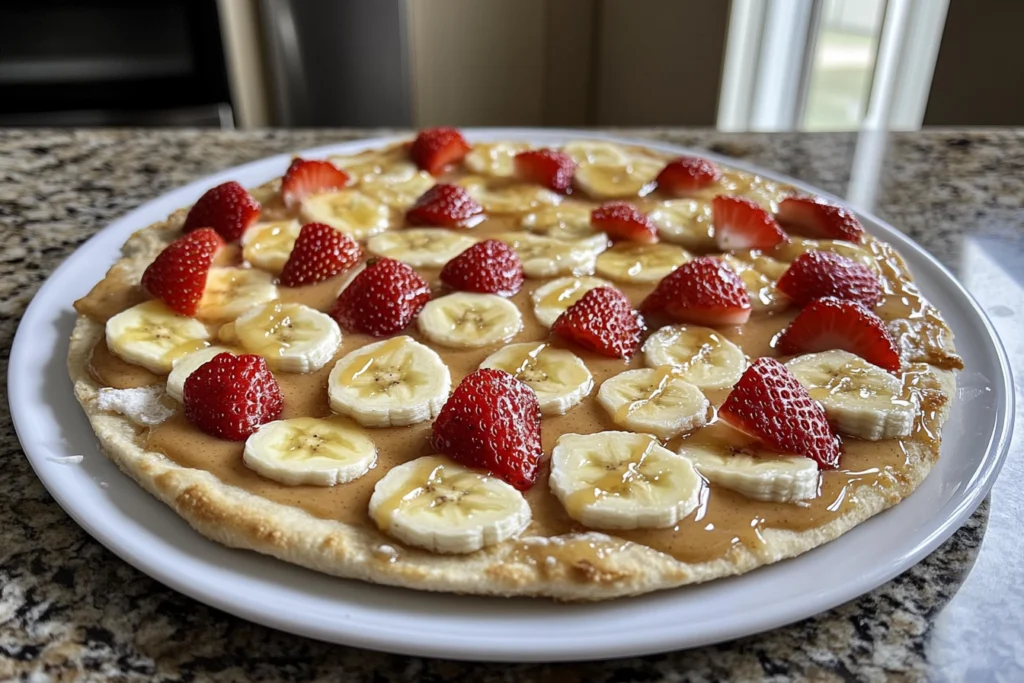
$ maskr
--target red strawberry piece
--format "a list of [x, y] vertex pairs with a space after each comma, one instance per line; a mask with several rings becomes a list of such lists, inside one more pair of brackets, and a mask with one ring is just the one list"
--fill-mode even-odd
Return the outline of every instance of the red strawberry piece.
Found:
[[803, 305], [814, 299], [825, 297], [834, 297], [847, 300], [858, 301], [866, 305], [871, 306], [879, 302], [883, 294], [881, 283], [875, 273], [861, 263], [831, 252], [821, 251], [812, 251], [801, 255], [793, 262], [777, 283], [777, 288], [786, 294], [798, 304]]
[[278, 419], [282, 412], [283, 401], [280, 389], [264, 358], [258, 355], [235, 355], [222, 352], [195, 370], [185, 381], [183, 389], [184, 412], [187, 420], [205, 433], [228, 441], [242, 441], [256, 431], [260, 425]]
[[684, 264], [662, 279], [641, 304], [640, 309], [645, 315], [664, 315], [676, 321], [716, 326], [744, 324], [750, 317], [751, 307], [748, 293], [740, 277], [723, 262], [711, 257], [700, 257]]
[[443, 173], [447, 166], [461, 162], [471, 148], [458, 129], [447, 127], [438, 127], [421, 131], [410, 146], [410, 155], [419, 168], [426, 171], [435, 176]]
[[143, 274], [141, 282], [145, 290], [177, 313], [194, 317], [206, 286], [208, 272], [218, 252], [226, 243], [212, 228], [202, 228], [186, 234], [166, 247], [147, 268]]
[[897, 347], [882, 320], [859, 302], [842, 300], [832, 297], [826, 297], [810, 302], [776, 340], [775, 347], [782, 355], [791, 355], [841, 349], [857, 355], [869, 362], [894, 373], [900, 369], [901, 362]]
[[413, 225], [424, 225], [448, 227], [472, 227], [484, 219], [483, 209], [461, 186], [449, 184], [436, 184], [424, 193], [408, 211], [406, 217], [408, 222]]
[[603, 231], [614, 240], [623, 240], [644, 243], [653, 243], [658, 241], [657, 229], [653, 222], [643, 213], [629, 203], [620, 201], [612, 201], [604, 204], [591, 212], [591, 223], [594, 228]]
[[353, 266], [361, 258], [362, 250], [354, 240], [328, 225], [317, 223], [311, 223], [303, 226], [280, 275], [280, 282], [283, 286], [292, 287], [307, 285], [326, 280]]
[[532, 390], [507, 372], [494, 369], [480, 369], [463, 379], [442, 408], [432, 427], [432, 448], [469, 467], [486, 470], [519, 490], [525, 491], [535, 483], [543, 453], [541, 439], [541, 416], [536, 396]]
[[553, 333], [590, 351], [604, 356], [628, 359], [637, 351], [644, 326], [643, 319], [632, 307], [625, 295], [612, 287], [598, 287], [587, 292], [582, 298], [567, 309], [556, 319], [551, 329]]
[[718, 411], [718, 416], [732, 426], [759, 439], [768, 447], [781, 453], [801, 455], [816, 460], [821, 468], [834, 469], [839, 465], [841, 442], [828, 423], [823, 409], [783, 364], [772, 358], [759, 358], [746, 370]]
[[328, 161], [322, 160], [305, 160], [297, 158], [293, 160], [283, 178], [281, 186], [281, 194], [284, 204], [290, 208], [295, 208], [308, 196], [340, 189], [346, 186], [350, 179], [348, 174]]
[[717, 246], [724, 251], [744, 249], [769, 249], [786, 240], [786, 236], [772, 216], [754, 201], [740, 197], [720, 195], [714, 198], [712, 202], [713, 221]]
[[682, 196], [709, 186], [721, 178], [721, 171], [714, 163], [704, 158], [684, 156], [670, 161], [658, 175], [656, 181], [659, 189], [672, 196]]
[[527, 150], [517, 154], [514, 160], [514, 167], [516, 175], [519, 179], [529, 182], [540, 184], [554, 191], [564, 193], [571, 187], [576, 164], [568, 154], [560, 151], [550, 149]]
[[212, 228], [229, 242], [237, 240], [260, 216], [261, 206], [241, 185], [232, 180], [209, 190], [193, 205], [186, 218], [182, 230], [186, 232], [206, 227]]
[[829, 202], [824, 199], [804, 196], [790, 196], [780, 202], [776, 217], [787, 229], [800, 231], [811, 237], [845, 240], [859, 243], [865, 231], [856, 216], [844, 207]]
[[382, 258], [370, 262], [341, 293], [329, 313], [341, 325], [352, 331], [382, 337], [400, 332], [410, 324], [430, 298], [430, 286], [409, 265], [392, 259]]
[[515, 251], [505, 243], [497, 240], [486, 240], [472, 246], [445, 264], [440, 273], [440, 281], [452, 289], [470, 292], [491, 293], [507, 297], [513, 296], [520, 291], [524, 281], [524, 272], [520, 261]]

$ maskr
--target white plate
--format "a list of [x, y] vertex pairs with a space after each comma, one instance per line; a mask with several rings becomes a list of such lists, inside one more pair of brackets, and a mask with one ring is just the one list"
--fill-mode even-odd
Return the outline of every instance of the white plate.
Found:
[[[67, 342], [76, 317], [71, 304], [103, 276], [129, 234], [196, 200], [205, 189], [230, 179], [251, 187], [283, 173], [290, 157], [282, 155], [218, 173], [167, 194], [139, 208], [97, 234], [65, 261], [41, 288], [21, 322], [12, 351], [9, 370], [10, 403], [18, 435], [37, 474], [61, 506], [94, 537], [132, 565], [174, 589], [230, 613], [280, 629], [338, 643], [395, 652], [462, 659], [540, 661], [612, 658], [680, 649], [739, 637], [800, 620], [863, 594], [913, 565], [951, 535], [970, 515], [990, 488], [1008, 448], [1013, 399], [1006, 356], [983, 312], [946, 269], [905, 236], [869, 214], [860, 217], [869, 231], [894, 244], [908, 261], [925, 295], [938, 306], [953, 329], [967, 368], [959, 377], [959, 397], [944, 431], [942, 457], [926, 481], [910, 498], [822, 548], [743, 576], [639, 597], [595, 604], [569, 605], [530, 599], [509, 600], [424, 593], [336, 579], [247, 551], [232, 550], [204, 539], [167, 508], [136, 485], [98, 452], [95, 438], [74, 396], [65, 368]], [[468, 133], [472, 140], [521, 139], [538, 144], [558, 144], [572, 137], [605, 137], [590, 133], [496, 129]], [[393, 141], [377, 139], [322, 147], [302, 153], [309, 157], [351, 153]], [[637, 141], [642, 144], [684, 154], [687, 150]], [[720, 159], [735, 167], [757, 170], [742, 162]], [[809, 190], [814, 189], [771, 173], [763, 173]], [[71, 455], [85, 455], [78, 465], [62, 459]]]

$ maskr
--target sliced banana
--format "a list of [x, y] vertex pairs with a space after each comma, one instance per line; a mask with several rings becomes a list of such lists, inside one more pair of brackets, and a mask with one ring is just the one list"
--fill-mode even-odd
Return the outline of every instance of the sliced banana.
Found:
[[517, 306], [506, 298], [497, 295], [463, 292], [457, 292], [429, 301], [422, 309], [417, 319], [418, 328], [425, 337], [436, 344], [452, 348], [475, 348], [487, 346], [511, 339], [522, 327], [521, 315]]
[[630, 242], [621, 242], [614, 245], [599, 255], [596, 262], [596, 270], [598, 274], [617, 281], [629, 283], [652, 283], [660, 280], [692, 257], [682, 248], [666, 244], [642, 244]]
[[589, 395], [594, 383], [592, 375], [583, 361], [576, 355], [566, 350], [554, 348], [544, 342], [531, 342], [510, 345], [492, 354], [481, 363], [480, 367], [504, 370], [529, 386], [536, 394], [541, 412], [545, 415], [563, 415]]
[[127, 309], [109, 319], [105, 326], [106, 343], [110, 352], [130, 363], [144, 367], [155, 373], [165, 374], [170, 372], [175, 360], [192, 352], [206, 347], [211, 334], [206, 326], [199, 321], [189, 317], [179, 315], [157, 300], [150, 300]]
[[573, 304], [580, 300], [589, 290], [601, 287], [614, 287], [611, 282], [595, 277], [563, 277], [549, 282], [533, 291], [531, 297], [533, 301], [535, 317], [543, 325], [550, 328], [561, 314]]
[[278, 275], [286, 263], [301, 229], [299, 221], [291, 219], [280, 221], [257, 223], [246, 231], [241, 238], [242, 254], [244, 260], [253, 266]]
[[500, 479], [468, 469], [441, 455], [420, 458], [393, 468], [377, 483], [369, 503], [369, 515], [381, 531], [406, 544], [438, 553], [470, 553], [518, 536], [531, 522], [530, 506], [520, 492]]
[[675, 199], [661, 202], [647, 215], [656, 227], [661, 239], [700, 252], [708, 252], [717, 250], [712, 220], [711, 202], [695, 199]]
[[586, 164], [596, 164], [612, 166], [624, 166], [630, 162], [630, 155], [621, 147], [613, 143], [593, 140], [581, 140], [568, 143], [563, 147], [563, 151], [570, 156], [577, 165]]
[[671, 366], [626, 371], [604, 381], [599, 390], [597, 400], [616, 424], [628, 430], [652, 434], [660, 439], [665, 440], [702, 426], [707, 422], [710, 404], [699, 388], [683, 379]]
[[821, 402], [829, 419], [839, 432], [866, 440], [875, 441], [905, 437], [911, 435], [918, 410], [916, 403], [904, 396], [903, 384], [897, 377], [853, 354], [843, 350], [831, 350], [797, 357], [786, 363], [787, 367], [801, 383], [807, 387], [811, 397]]
[[[763, 273], [754, 264], [740, 259], [730, 254], [718, 256], [739, 276], [748, 292], [752, 311], [758, 312], [773, 311], [784, 309], [790, 304], [790, 299], [776, 288], [776, 280]], [[763, 264], [762, 267], [769, 268], [768, 264]]]
[[719, 389], [733, 387], [747, 367], [745, 354], [740, 348], [714, 329], [692, 325], [673, 325], [662, 327], [650, 336], [643, 346], [645, 364], [651, 368], [667, 366], [675, 369], [680, 378], [702, 389]]
[[495, 187], [490, 187], [485, 179], [474, 176], [465, 177], [455, 181], [464, 187], [469, 195], [489, 214], [510, 213], [522, 213], [534, 210], [542, 206], [559, 204], [562, 196], [538, 185], [522, 183]]
[[720, 452], [696, 446], [688, 446], [684, 444], [678, 454], [692, 461], [697, 471], [713, 484], [733, 490], [751, 499], [781, 503], [792, 503], [817, 497], [819, 486], [819, 470], [816, 461], [804, 456], [767, 454], [763, 457], [742, 452]]
[[351, 189], [345, 189], [337, 191], [315, 194], [303, 200], [300, 206], [300, 215], [305, 222], [317, 222], [326, 224], [357, 240], [381, 233], [389, 228], [391, 221], [391, 211], [387, 205], [357, 190]]
[[377, 451], [374, 443], [365, 431], [348, 418], [336, 416], [328, 418], [302, 417], [275, 421], [264, 424], [246, 440], [243, 452], [243, 464], [266, 478], [291, 486], [305, 485], [329, 487], [350, 482], [365, 474], [376, 463]]
[[296, 373], [309, 373], [320, 369], [333, 358], [341, 344], [342, 334], [339, 326], [330, 316], [302, 304], [273, 301], [254, 308], [234, 320], [233, 335], [247, 352], [263, 356], [272, 370]]
[[448, 397], [451, 386], [450, 371], [435, 351], [407, 336], [399, 336], [365, 346], [346, 355], [337, 362], [329, 375], [328, 388], [331, 410], [349, 416], [367, 427], [407, 426], [435, 418]]
[[534, 234], [561, 239], [573, 240], [592, 237], [598, 233], [591, 224], [591, 206], [577, 202], [566, 201], [556, 206], [543, 207], [523, 217], [521, 223], [522, 227]]
[[745, 197], [755, 202], [767, 211], [777, 213], [779, 203], [786, 197], [792, 194], [792, 190], [784, 187], [773, 181], [768, 180], [758, 175], [752, 175], [740, 172], [736, 175], [735, 188], [731, 193]]
[[689, 460], [663, 447], [652, 436], [625, 432], [607, 431], [588, 435], [566, 434], [559, 438], [551, 456], [550, 488], [572, 518], [591, 528], [609, 529], [664, 528], [674, 526], [697, 508], [705, 482]]
[[877, 259], [871, 251], [859, 245], [844, 240], [818, 240], [796, 237], [792, 237], [788, 240], [780, 244], [774, 251], [774, 256], [783, 261], [793, 261], [802, 254], [812, 251], [828, 251], [851, 259], [869, 268], [878, 274], [883, 274]]
[[[546, 278], [564, 275], [589, 275], [594, 272], [599, 245], [591, 238], [580, 240], [564, 240], [521, 232], [498, 233], [495, 238], [507, 243], [515, 250], [522, 264], [525, 276], [532, 278]], [[601, 235], [596, 235], [605, 244]]]
[[232, 320], [254, 307], [278, 298], [278, 291], [271, 274], [260, 269], [229, 267], [210, 268], [204, 293], [198, 305], [197, 317], [214, 322], [220, 322]]
[[501, 178], [508, 178], [514, 176], [514, 159], [517, 154], [529, 148], [525, 143], [501, 142], [497, 143], [476, 143], [464, 159], [465, 164], [473, 173]]
[[624, 165], [611, 165], [592, 163], [581, 164], [576, 170], [573, 183], [591, 197], [598, 199], [615, 199], [644, 196], [654, 189], [654, 181], [665, 164], [653, 160], [643, 159], [631, 159]]
[[404, 211], [411, 207], [421, 195], [435, 185], [436, 181], [428, 172], [419, 170], [415, 165], [409, 162], [401, 162], [388, 167], [383, 173], [367, 175], [361, 181], [360, 188], [365, 194], [390, 207]]
[[173, 361], [173, 367], [168, 375], [166, 385], [166, 394], [179, 402], [183, 402], [183, 389], [185, 381], [194, 371], [220, 353], [235, 353], [232, 349], [222, 346], [214, 346], [205, 347], [187, 354]]
[[370, 238], [366, 245], [369, 252], [376, 255], [400, 260], [414, 267], [439, 268], [477, 242], [476, 238], [455, 231], [438, 228], [408, 228], [384, 233]]
[[328, 157], [328, 161], [349, 174], [353, 182], [359, 182], [369, 176], [380, 174], [390, 167], [395, 164], [404, 163], [405, 153], [401, 150], [397, 148], [390, 150], [370, 150], [354, 155], [334, 155]]

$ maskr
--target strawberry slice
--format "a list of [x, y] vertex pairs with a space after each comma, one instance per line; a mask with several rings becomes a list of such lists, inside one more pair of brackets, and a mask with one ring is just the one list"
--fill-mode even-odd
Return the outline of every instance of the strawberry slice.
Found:
[[864, 265], [841, 255], [824, 251], [811, 251], [798, 256], [778, 281], [777, 288], [801, 306], [816, 298], [831, 297], [860, 302], [870, 307], [880, 301], [883, 295], [882, 286], [876, 274]]
[[377, 337], [392, 335], [406, 328], [415, 318], [431, 296], [429, 285], [407, 264], [387, 258], [368, 261], [367, 267], [357, 275], [341, 293], [331, 308], [330, 314], [339, 324], [352, 331], [364, 333]]
[[855, 242], [860, 242], [864, 233], [863, 228], [854, 214], [844, 207], [831, 203], [824, 199], [804, 196], [792, 196], [781, 200], [776, 217], [790, 231], [799, 231], [811, 237], [845, 240]]
[[464, 158], [471, 148], [458, 129], [447, 127], [437, 127], [421, 131], [413, 142], [410, 148], [411, 157], [418, 167], [436, 176], [442, 174], [449, 165], [459, 163]]
[[143, 288], [151, 295], [160, 300], [177, 313], [194, 317], [206, 286], [208, 272], [217, 254], [226, 243], [213, 228], [202, 228], [186, 234], [166, 247], [144, 271], [141, 281]]
[[882, 320], [857, 301], [846, 301], [832, 297], [826, 297], [812, 301], [777, 338], [775, 348], [780, 354], [791, 355], [824, 351], [834, 349], [846, 350], [890, 372], [898, 372], [901, 365], [900, 357], [895, 343]]
[[507, 372], [495, 369], [480, 369], [463, 379], [442, 408], [433, 424], [431, 441], [434, 449], [469, 467], [483, 469], [522, 491], [528, 490], [536, 481], [543, 452], [541, 440], [541, 415], [536, 395], [530, 388]]
[[769, 249], [786, 240], [786, 236], [772, 216], [760, 206], [751, 200], [741, 197], [718, 195], [712, 201], [712, 215], [715, 232], [715, 237], [718, 248], [724, 251], [747, 249]]
[[261, 206], [241, 185], [233, 181], [229, 181], [207, 191], [195, 204], [188, 213], [182, 228], [185, 233], [205, 227], [213, 229], [229, 242], [237, 240], [260, 216]]
[[303, 226], [280, 275], [280, 284], [287, 287], [296, 287], [312, 284], [326, 280], [353, 266], [361, 258], [362, 250], [354, 240], [328, 225], [320, 223], [310, 223]]
[[631, 204], [621, 201], [612, 201], [604, 204], [591, 212], [591, 224], [595, 229], [603, 231], [613, 240], [623, 240], [644, 243], [653, 243], [658, 241], [657, 230], [656, 226], [647, 216]]
[[408, 211], [406, 215], [407, 221], [413, 225], [421, 225], [468, 228], [477, 224], [484, 219], [484, 210], [461, 186], [449, 184], [436, 184], [424, 193]]
[[472, 246], [445, 264], [440, 273], [440, 281], [452, 289], [470, 292], [491, 293], [507, 297], [513, 296], [521, 290], [524, 280], [524, 274], [521, 262], [516, 253], [509, 245], [498, 240], [486, 240]]
[[670, 161], [659, 174], [656, 179], [658, 189], [672, 196], [684, 196], [693, 192], [707, 187], [718, 181], [721, 176], [721, 171], [714, 163], [704, 158], [683, 156]]
[[605, 356], [628, 359], [637, 351], [644, 326], [643, 319], [632, 307], [625, 295], [612, 287], [598, 287], [587, 292], [582, 298], [560, 314], [551, 328], [552, 333], [595, 353]]
[[810, 397], [808, 392], [783, 364], [772, 358], [759, 358], [746, 370], [718, 411], [718, 416], [729, 425], [759, 439], [768, 447], [781, 453], [806, 456], [816, 461], [822, 469], [835, 469], [839, 466], [841, 441], [829, 425], [822, 407]]
[[281, 196], [286, 207], [295, 208], [308, 196], [340, 189], [346, 186], [350, 179], [348, 174], [328, 161], [322, 160], [305, 160], [297, 158], [292, 161], [283, 178], [281, 186]]
[[572, 158], [566, 153], [551, 149], [527, 150], [516, 155], [514, 159], [514, 168], [516, 176], [523, 181], [540, 184], [554, 191], [564, 193], [571, 187], [576, 166]]
[[751, 305], [748, 293], [740, 277], [718, 258], [700, 257], [684, 264], [662, 279], [655, 288], [642, 302], [640, 309], [645, 315], [664, 315], [676, 321], [715, 326], [744, 324], [750, 317]]
[[229, 353], [220, 353], [202, 365], [188, 376], [183, 385], [183, 405], [186, 419], [203, 432], [224, 440], [243, 441], [263, 424], [278, 419], [283, 409], [283, 401], [279, 385], [268, 367], [264, 358], [258, 355], [236, 355]]

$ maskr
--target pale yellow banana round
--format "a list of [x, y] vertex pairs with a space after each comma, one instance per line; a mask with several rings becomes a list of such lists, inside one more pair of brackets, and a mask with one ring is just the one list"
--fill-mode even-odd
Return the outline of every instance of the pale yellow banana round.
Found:
[[440, 228], [411, 228], [402, 230], [390, 231], [370, 238], [366, 245], [367, 251], [375, 255], [400, 260], [414, 267], [440, 268], [448, 262], [476, 243], [477, 239], [466, 234]]
[[481, 363], [480, 367], [504, 370], [529, 386], [536, 394], [541, 412], [545, 415], [563, 415], [589, 395], [594, 383], [591, 372], [579, 357], [567, 350], [554, 348], [545, 342], [529, 342], [509, 345], [492, 354]]
[[427, 191], [437, 183], [434, 177], [425, 171], [420, 170], [410, 162], [402, 162], [388, 167], [383, 173], [365, 176], [360, 183], [360, 188], [365, 194], [390, 207], [403, 211], [409, 208]]
[[469, 195], [489, 214], [521, 213], [535, 210], [539, 207], [559, 204], [562, 199], [561, 195], [535, 184], [523, 183], [494, 187], [490, 186], [486, 179], [474, 176], [460, 178], [456, 182], [464, 187]]
[[[742, 260], [730, 254], [726, 254], [719, 257], [740, 277], [747, 291], [750, 301], [752, 311], [758, 312], [782, 310], [790, 305], [790, 298], [777, 289], [776, 280], [763, 273], [755, 263]], [[778, 270], [774, 264], [767, 262], [765, 257], [756, 262], [762, 267], [774, 273]]]
[[522, 227], [534, 234], [555, 238], [573, 240], [591, 237], [599, 233], [591, 225], [591, 216], [592, 208], [588, 205], [571, 201], [566, 201], [556, 206], [543, 207], [524, 216], [521, 222]]
[[646, 340], [643, 346], [644, 362], [650, 369], [667, 366], [675, 369], [679, 377], [701, 389], [720, 389], [733, 387], [747, 367], [746, 357], [743, 350], [714, 329], [693, 325], [673, 325], [660, 328]]
[[692, 461], [698, 472], [713, 484], [736, 491], [753, 500], [790, 503], [817, 498], [819, 486], [819, 468], [815, 461], [807, 457], [794, 455], [783, 455], [767, 452], [749, 453], [732, 450], [713, 450], [709, 448], [687, 445], [685, 441], [679, 451], [680, 455]]
[[643, 197], [654, 189], [654, 181], [662, 166], [646, 160], [631, 161], [623, 166], [617, 166], [594, 164], [583, 164], [577, 168], [574, 178], [574, 184], [592, 198], [603, 200]]
[[792, 237], [787, 241], [781, 244], [774, 250], [774, 255], [782, 261], [793, 261], [802, 254], [812, 251], [828, 251], [849, 258], [869, 268], [878, 274], [882, 273], [878, 260], [869, 249], [847, 241], [839, 240], [818, 240], [796, 237]]
[[572, 305], [578, 301], [590, 290], [600, 287], [614, 287], [611, 282], [595, 277], [562, 277], [547, 283], [532, 292], [531, 296], [534, 306], [534, 313], [537, 320], [546, 327], [551, 327], [560, 315]]
[[695, 199], [673, 199], [658, 203], [656, 207], [648, 213], [649, 219], [654, 223], [662, 240], [683, 246], [688, 249], [703, 252], [713, 251], [717, 249], [712, 221], [711, 203], [707, 201]]
[[287, 372], [307, 373], [319, 370], [333, 358], [341, 344], [342, 334], [339, 326], [330, 316], [302, 304], [273, 301], [254, 308], [234, 320], [234, 336], [247, 352], [263, 356], [271, 369]]
[[584, 140], [567, 143], [562, 150], [571, 157], [576, 164], [597, 164], [611, 166], [624, 166], [629, 162], [631, 157], [627, 151], [615, 143], [593, 140]]
[[687, 252], [679, 247], [662, 243], [646, 244], [619, 242], [599, 255], [596, 264], [597, 274], [620, 282], [644, 284], [657, 282], [691, 258]]
[[301, 229], [301, 225], [298, 220], [290, 219], [287, 220], [257, 223], [246, 231], [241, 238], [242, 254], [244, 260], [253, 266], [278, 275], [286, 263]]
[[604, 381], [598, 392], [597, 400], [617, 425], [631, 431], [648, 433], [665, 440], [703, 426], [707, 421], [710, 404], [700, 389], [685, 380], [672, 367], [665, 366], [653, 369], [649, 368], [626, 371]]
[[520, 152], [527, 150], [529, 146], [524, 143], [498, 142], [500, 143], [479, 143], [475, 144], [465, 158], [464, 163], [473, 173], [500, 178], [508, 178], [514, 176], [514, 157]]
[[270, 273], [258, 269], [231, 267], [216, 267], [210, 269], [204, 291], [198, 306], [197, 318], [213, 322], [223, 322], [233, 320], [254, 307], [278, 298], [278, 290]]
[[376, 446], [366, 431], [349, 418], [335, 416], [326, 418], [301, 417], [275, 421], [264, 424], [246, 440], [243, 452], [243, 464], [264, 477], [289, 486], [314, 486], [329, 487], [350, 482], [362, 476], [375, 464], [377, 456]]
[[115, 355], [130, 363], [144, 367], [157, 374], [165, 374], [170, 372], [176, 360], [192, 352], [206, 347], [210, 334], [206, 326], [196, 319], [177, 314], [158, 300], [150, 300], [127, 309], [110, 318], [105, 325], [105, 336], [108, 349]]
[[172, 369], [168, 375], [166, 385], [166, 394], [179, 402], [183, 402], [183, 388], [186, 379], [201, 366], [221, 353], [235, 353], [228, 347], [215, 345], [206, 347], [187, 354], [174, 361]]
[[573, 275], [580, 276], [593, 274], [599, 247], [606, 242], [601, 235], [594, 235], [601, 240], [600, 244], [592, 238], [577, 240], [565, 240], [522, 232], [497, 233], [494, 237], [510, 245], [516, 252], [522, 264], [525, 276], [531, 278], [548, 278], [563, 275]]
[[316, 194], [306, 198], [300, 203], [300, 215], [305, 222], [316, 222], [326, 224], [357, 240], [363, 239], [380, 233], [388, 229], [391, 223], [391, 211], [387, 205], [355, 189], [345, 189], [336, 191]]
[[340, 169], [344, 170], [350, 177], [352, 182], [357, 183], [369, 176], [377, 175], [395, 163], [400, 163], [403, 156], [399, 149], [385, 151], [379, 150], [368, 150], [355, 155], [331, 155], [326, 159]]
[[485, 347], [509, 340], [519, 332], [522, 326], [521, 315], [517, 306], [507, 299], [497, 295], [465, 292], [456, 292], [427, 302], [417, 317], [417, 324], [420, 331], [430, 341], [447, 347], [460, 349]]

